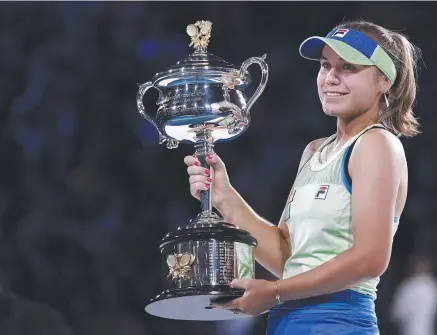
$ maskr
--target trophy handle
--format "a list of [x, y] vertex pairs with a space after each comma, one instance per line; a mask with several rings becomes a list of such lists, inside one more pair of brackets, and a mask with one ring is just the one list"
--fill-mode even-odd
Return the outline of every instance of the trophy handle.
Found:
[[256, 90], [252, 96], [248, 101], [246, 105], [242, 110], [242, 117], [244, 123], [248, 124], [250, 117], [250, 109], [255, 102], [259, 97], [265, 88], [268, 80], [268, 66], [265, 60], [268, 54], [265, 54], [261, 57], [252, 57], [243, 62], [240, 69], [240, 76], [243, 78], [249, 66], [253, 64], [258, 64], [261, 68], [261, 80]]
[[[139, 88], [137, 95], [137, 107], [141, 115], [155, 127], [158, 132], [159, 136], [159, 145], [167, 141], [167, 148], [171, 149], [173, 148], [177, 148], [179, 142], [172, 138], [166, 136], [162, 134], [158, 127], [156, 123], [147, 113], [145, 109], [144, 105], [142, 101], [145, 94], [147, 90], [153, 87], [156, 88], [152, 82], [147, 82], [143, 84], [138, 84]], [[161, 96], [162, 92], [158, 90]]]

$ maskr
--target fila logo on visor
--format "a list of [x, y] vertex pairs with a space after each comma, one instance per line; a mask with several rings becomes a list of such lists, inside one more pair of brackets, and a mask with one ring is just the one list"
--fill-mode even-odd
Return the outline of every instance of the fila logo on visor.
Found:
[[341, 38], [345, 36], [348, 33], [349, 29], [337, 29], [333, 35], [333, 36], [337, 37], [341, 37]]
[[315, 196], [315, 199], [318, 199], [325, 200], [328, 192], [329, 186], [330, 185], [321, 185], [318, 190]]

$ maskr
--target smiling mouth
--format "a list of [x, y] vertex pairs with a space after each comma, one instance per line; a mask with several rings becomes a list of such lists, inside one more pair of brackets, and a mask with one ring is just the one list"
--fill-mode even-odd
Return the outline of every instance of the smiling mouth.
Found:
[[347, 93], [331, 92], [325, 92], [324, 95], [328, 97], [339, 97], [347, 95]]

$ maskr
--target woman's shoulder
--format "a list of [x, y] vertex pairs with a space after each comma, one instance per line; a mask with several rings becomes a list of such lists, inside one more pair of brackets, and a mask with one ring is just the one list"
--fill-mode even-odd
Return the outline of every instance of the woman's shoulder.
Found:
[[329, 137], [324, 137], [312, 141], [307, 145], [303, 153], [303, 156], [307, 155], [312, 156], [322, 145]]
[[299, 170], [301, 169], [302, 165], [304, 165], [313, 155], [322, 145], [329, 137], [324, 137], [312, 141], [308, 143], [303, 152], [300, 162], [299, 166]]
[[[374, 128], [367, 131], [357, 139], [356, 144], [352, 153], [350, 161], [352, 168], [355, 164], [362, 165], [364, 160], [377, 161], [385, 161], [387, 166], [392, 166], [394, 165], [406, 167], [406, 154], [401, 140], [394, 134], [387, 130]], [[400, 169], [402, 170], [407, 171], [404, 169]]]
[[372, 128], [367, 131], [361, 136], [357, 140], [357, 145], [365, 148], [368, 150], [373, 150], [377, 148], [394, 152], [403, 156], [404, 154], [404, 150], [403, 145], [399, 137], [395, 135], [386, 129], [382, 128]]

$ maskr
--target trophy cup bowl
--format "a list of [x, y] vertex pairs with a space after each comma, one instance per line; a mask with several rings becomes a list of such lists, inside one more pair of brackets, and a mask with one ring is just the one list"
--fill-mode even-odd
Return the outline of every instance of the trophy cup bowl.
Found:
[[[207, 52], [212, 26], [211, 21], [198, 21], [187, 26], [187, 33], [191, 38], [190, 46], [194, 46], [194, 52], [165, 71], [155, 74], [152, 81], [139, 85], [137, 104], [140, 114], [157, 129], [160, 144], [165, 143], [168, 149], [178, 148], [179, 143], [193, 143], [195, 148], [195, 155], [203, 167], [210, 168], [212, 177], [214, 171], [206, 164], [206, 156], [214, 154], [213, 144], [232, 140], [244, 133], [250, 122], [250, 108], [264, 90], [268, 79], [268, 67], [265, 61], [265, 55], [261, 57], [252, 57], [243, 62], [239, 69], [219, 57]], [[255, 259], [254, 252], [257, 242], [248, 232], [226, 222], [212, 210], [211, 201], [212, 183], [210, 189], [200, 193], [201, 212], [184, 227], [169, 233], [161, 240], [160, 249], [162, 256], [162, 279], [163, 291], [149, 302], [145, 309], [150, 314], [164, 318], [186, 320], [223, 320], [247, 317], [243, 314], [236, 314], [228, 310], [211, 307], [211, 302], [227, 301], [240, 297], [244, 291], [228, 287], [228, 283], [237, 278], [255, 278]], [[157, 102], [156, 122], [146, 113], [143, 101], [144, 95], [152, 87], [160, 93]], [[261, 69], [261, 81], [252, 96], [248, 97], [246, 91], [251, 82], [251, 77], [247, 70], [251, 64], [258, 64]]]

